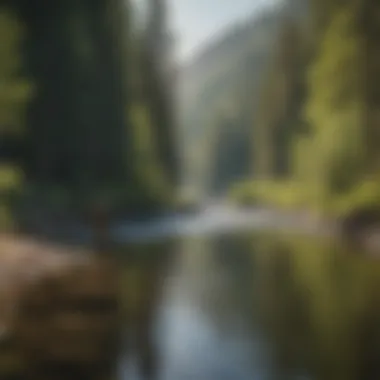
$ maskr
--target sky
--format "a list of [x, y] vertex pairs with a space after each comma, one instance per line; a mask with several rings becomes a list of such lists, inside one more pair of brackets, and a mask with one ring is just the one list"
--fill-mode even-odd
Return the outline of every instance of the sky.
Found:
[[[169, 20], [171, 28], [175, 35], [176, 45], [176, 55], [179, 60], [183, 61], [188, 59], [205, 43], [220, 33], [230, 25], [235, 22], [249, 16], [256, 10], [267, 4], [273, 3], [273, 0], [167, 0], [170, 6]], [[134, 0], [138, 3], [145, 0]]]

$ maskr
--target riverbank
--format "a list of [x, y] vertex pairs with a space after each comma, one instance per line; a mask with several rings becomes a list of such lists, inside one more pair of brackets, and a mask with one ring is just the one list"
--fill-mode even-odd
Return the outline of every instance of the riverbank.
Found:
[[[130, 242], [143, 244], [149, 242], [175, 238], [236, 233], [247, 231], [263, 231], [307, 235], [321, 237], [330, 237], [337, 236], [339, 231], [339, 224], [337, 219], [323, 217], [306, 210], [284, 210], [267, 207], [242, 207], [224, 202], [208, 204], [191, 212], [167, 210], [160, 213], [143, 214], [136, 218], [132, 218], [128, 215], [111, 218], [109, 227], [111, 240], [117, 244], [122, 244]], [[34, 228], [38, 235], [54, 241], [77, 244], [88, 244], [92, 243], [93, 233], [89, 225], [74, 219], [45, 218], [43, 223], [35, 224]]]

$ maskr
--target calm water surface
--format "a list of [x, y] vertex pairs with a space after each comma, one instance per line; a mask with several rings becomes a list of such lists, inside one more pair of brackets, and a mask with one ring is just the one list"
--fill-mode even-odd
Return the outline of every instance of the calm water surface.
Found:
[[[155, 319], [156, 339], [160, 354], [160, 380], [233, 380], [263, 379], [370, 380], [380, 379], [380, 263], [349, 252], [344, 252], [333, 243], [305, 237], [292, 237], [288, 234], [265, 234], [254, 230], [241, 232], [228, 232], [178, 238], [170, 243], [149, 244], [149, 264], [141, 264], [140, 275], [146, 278], [155, 272], [165, 273], [160, 304]], [[139, 379], [133, 356], [125, 354], [121, 362], [120, 375], [122, 379]], [[141, 243], [140, 252], [148, 251]], [[174, 252], [173, 260], [166, 260]]]

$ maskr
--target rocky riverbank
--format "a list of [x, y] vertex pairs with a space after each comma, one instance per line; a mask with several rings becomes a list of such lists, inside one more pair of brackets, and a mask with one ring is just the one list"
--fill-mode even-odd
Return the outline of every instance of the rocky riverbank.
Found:
[[13, 379], [16, 375], [26, 379], [48, 379], [56, 373], [68, 373], [65, 379], [90, 378], [94, 379], [110, 378], [112, 369], [116, 367], [114, 361], [117, 356], [119, 331], [119, 293], [117, 269], [112, 261], [87, 251], [49, 244], [40, 241], [2, 234], [0, 240], [0, 378], [5, 379]]

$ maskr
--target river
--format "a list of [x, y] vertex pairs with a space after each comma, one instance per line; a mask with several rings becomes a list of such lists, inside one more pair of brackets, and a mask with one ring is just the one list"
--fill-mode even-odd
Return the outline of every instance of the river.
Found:
[[[114, 236], [125, 248], [126, 252], [137, 252], [149, 260], [137, 260], [141, 273], [148, 278], [153, 264], [163, 274], [162, 294], [154, 325], [160, 361], [159, 380], [285, 380], [289, 379], [332, 380], [374, 380], [380, 378], [378, 360], [380, 356], [380, 264], [376, 261], [344, 251], [334, 242], [301, 234], [297, 235], [270, 230], [269, 226], [286, 227], [290, 222], [275, 220], [269, 212], [260, 210], [240, 211], [227, 206], [214, 206], [198, 215], [183, 217], [169, 217], [145, 223], [120, 225], [113, 230]], [[134, 356], [126, 353], [122, 357], [119, 374], [122, 379], [140, 380]]]

